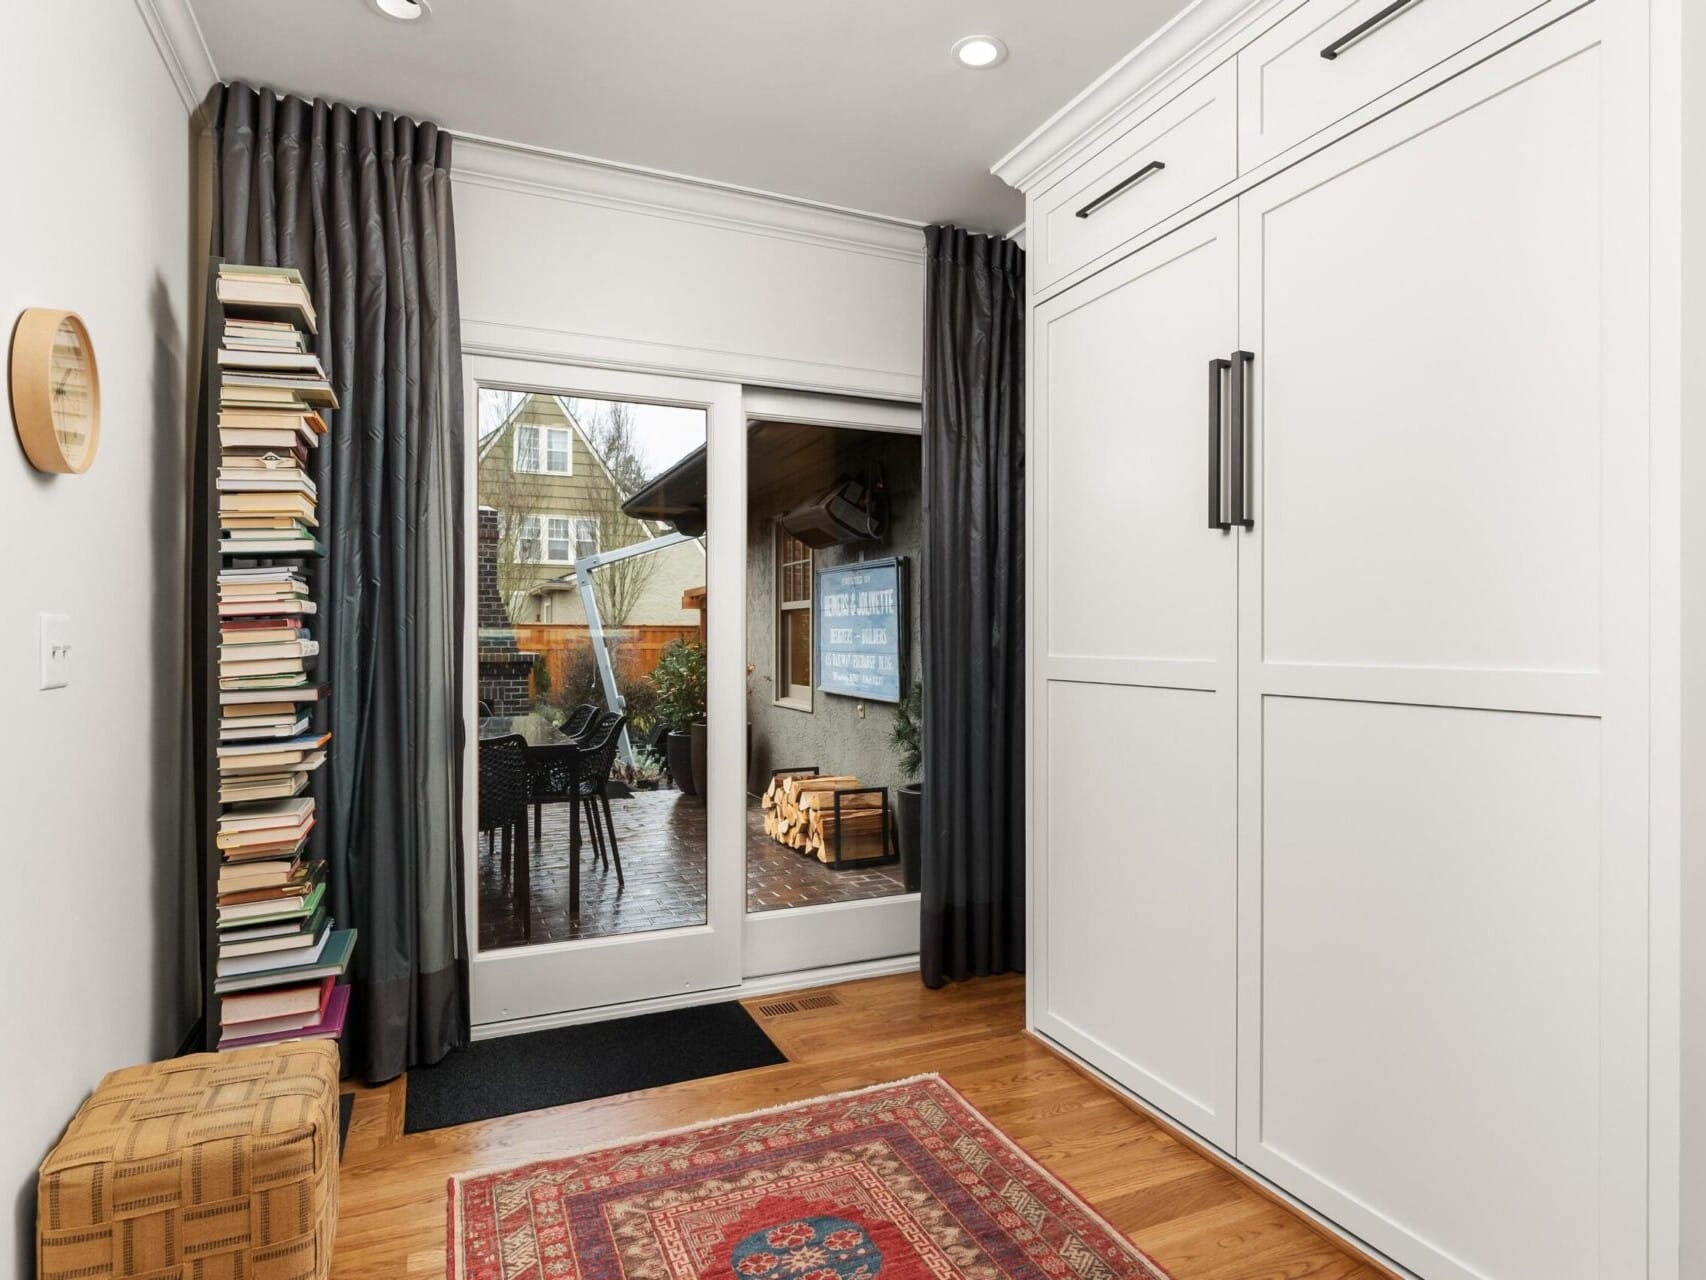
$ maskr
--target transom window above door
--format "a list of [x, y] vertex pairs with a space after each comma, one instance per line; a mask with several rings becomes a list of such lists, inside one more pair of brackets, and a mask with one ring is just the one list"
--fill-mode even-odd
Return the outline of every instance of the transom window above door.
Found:
[[514, 452], [514, 470], [519, 473], [562, 475], [572, 475], [572, 431], [566, 427], [544, 427], [533, 425], [518, 425], [515, 431]]

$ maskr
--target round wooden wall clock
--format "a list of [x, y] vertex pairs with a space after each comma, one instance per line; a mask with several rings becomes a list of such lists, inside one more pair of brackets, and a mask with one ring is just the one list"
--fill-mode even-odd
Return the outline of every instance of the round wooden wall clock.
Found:
[[47, 309], [28, 309], [21, 315], [13, 335], [10, 366], [10, 392], [14, 418], [22, 446], [34, 467], [47, 472], [75, 474], [85, 472], [94, 460], [100, 436], [100, 387], [94, 348], [82, 320], [74, 313]]

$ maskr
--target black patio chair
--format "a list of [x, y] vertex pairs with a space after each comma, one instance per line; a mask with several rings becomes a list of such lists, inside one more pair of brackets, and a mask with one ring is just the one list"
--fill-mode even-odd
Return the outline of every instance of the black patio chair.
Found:
[[580, 746], [571, 743], [545, 745], [532, 748], [530, 754], [529, 800], [533, 809], [533, 833], [535, 841], [542, 839], [542, 808], [547, 804], [566, 802], [572, 797], [576, 776], [575, 763], [580, 751]]
[[573, 709], [561, 727], [561, 732], [568, 738], [578, 740], [593, 723], [599, 712], [598, 706], [591, 703], [583, 703]]
[[[519, 734], [479, 741], [478, 830], [487, 837], [487, 853], [493, 853], [493, 834], [501, 833], [501, 878], [505, 893], [509, 892], [512, 879], [524, 882], [531, 879], [513, 875], [516, 858], [530, 859], [527, 825], [527, 806], [530, 798], [529, 751], [525, 738]], [[527, 938], [531, 935], [530, 900], [519, 903]]]
[[[533, 808], [533, 837], [535, 842], [542, 841], [542, 810], [545, 805], [566, 802], [573, 797], [584, 775], [583, 765], [588, 752], [595, 752], [604, 738], [604, 731], [612, 724], [619, 726], [624, 718], [616, 712], [600, 712], [587, 703], [585, 709], [591, 713], [579, 738], [572, 744], [555, 744], [532, 747], [530, 753], [529, 800]], [[589, 842], [595, 857], [607, 867], [610, 859], [603, 846], [603, 835], [594, 815], [587, 818]]]
[[[615, 757], [627, 718], [620, 713], [606, 712], [601, 715], [596, 725], [583, 739], [576, 760], [576, 793], [588, 817], [595, 851], [604, 866], [609, 867], [613, 860], [619, 888], [625, 883], [610, 805], [609, 789]], [[599, 817], [603, 820], [603, 832], [599, 830]]]

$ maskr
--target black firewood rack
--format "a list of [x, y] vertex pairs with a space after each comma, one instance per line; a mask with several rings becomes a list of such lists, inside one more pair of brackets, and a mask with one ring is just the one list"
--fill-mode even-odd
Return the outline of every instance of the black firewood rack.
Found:
[[[881, 785], [832, 789], [834, 816], [836, 820], [833, 861], [821, 864], [837, 871], [845, 871], [895, 865], [900, 861], [888, 787]], [[844, 861], [842, 847], [843, 826], [841, 820], [844, 797], [877, 794], [881, 796], [881, 818], [883, 856], [875, 859]], [[769, 772], [772, 780], [782, 775], [823, 776], [819, 765], [772, 768]], [[803, 857], [814, 857], [806, 851], [796, 850]]]

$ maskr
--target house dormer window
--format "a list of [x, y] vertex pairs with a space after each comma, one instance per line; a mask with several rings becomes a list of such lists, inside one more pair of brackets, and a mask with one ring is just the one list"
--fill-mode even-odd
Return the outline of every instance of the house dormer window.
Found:
[[521, 425], [516, 428], [514, 435], [514, 470], [518, 473], [565, 475], [572, 475], [572, 433], [568, 427], [543, 427], [532, 425]]

